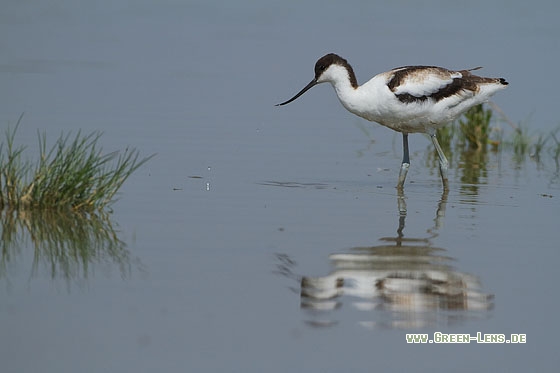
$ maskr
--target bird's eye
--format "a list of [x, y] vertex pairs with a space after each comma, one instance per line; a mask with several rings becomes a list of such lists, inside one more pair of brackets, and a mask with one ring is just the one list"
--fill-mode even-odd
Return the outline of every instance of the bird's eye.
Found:
[[319, 68], [322, 72], [323, 71], [326, 69], [326, 66], [324, 65], [320, 65]]

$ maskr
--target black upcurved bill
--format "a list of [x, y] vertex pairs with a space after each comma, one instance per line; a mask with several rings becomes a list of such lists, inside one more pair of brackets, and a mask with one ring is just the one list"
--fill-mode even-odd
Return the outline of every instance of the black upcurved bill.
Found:
[[277, 104], [274, 106], [282, 106], [287, 104], [293, 101], [299, 97], [303, 94], [308, 90], [317, 84], [318, 84], [316, 79], [314, 79], [298, 93], [295, 96], [288, 100], [282, 103]]

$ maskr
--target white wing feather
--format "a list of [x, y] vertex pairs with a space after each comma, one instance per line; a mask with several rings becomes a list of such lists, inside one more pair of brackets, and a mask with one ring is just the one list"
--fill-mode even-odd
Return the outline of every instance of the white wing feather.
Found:
[[[444, 88], [453, 82], [453, 79], [462, 77], [461, 72], [454, 72], [446, 70], [433, 68], [426, 68], [409, 75], [396, 87], [392, 91], [397, 95], [404, 94], [408, 94], [416, 97], [429, 96]], [[399, 69], [393, 70], [398, 71]]]

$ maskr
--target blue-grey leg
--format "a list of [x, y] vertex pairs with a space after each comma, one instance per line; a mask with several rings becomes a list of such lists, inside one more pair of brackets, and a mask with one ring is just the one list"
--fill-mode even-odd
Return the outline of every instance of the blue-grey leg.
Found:
[[400, 171], [399, 174], [397, 186], [398, 189], [402, 189], [404, 188], [404, 184], [410, 164], [409, 154], [408, 141], [408, 136], [407, 132], [402, 134], [403, 138], [403, 158]]
[[444, 153], [439, 144], [435, 134], [432, 134], [431, 137], [432, 141], [437, 152], [438, 153], [439, 161], [440, 174], [442, 179], [444, 189], [448, 189], [448, 161]]

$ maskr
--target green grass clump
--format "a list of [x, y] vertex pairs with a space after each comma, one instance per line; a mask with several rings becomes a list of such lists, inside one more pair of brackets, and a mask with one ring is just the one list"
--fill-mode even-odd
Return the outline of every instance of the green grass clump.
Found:
[[127, 178], [139, 167], [149, 160], [152, 156], [140, 159], [137, 151], [127, 149], [123, 152], [114, 152], [104, 155], [96, 143], [102, 135], [98, 132], [83, 136], [79, 131], [75, 136], [61, 135], [51, 149], [47, 149], [46, 134], [38, 134], [40, 155], [38, 162], [33, 163], [23, 158], [24, 146], [14, 146], [15, 134], [22, 118], [20, 117], [14, 129], [8, 128], [5, 132], [6, 143], [0, 144], [0, 209], [50, 209], [63, 210], [67, 209], [87, 211], [100, 210], [114, 202], [114, 196]]

